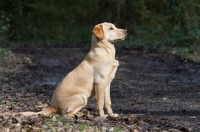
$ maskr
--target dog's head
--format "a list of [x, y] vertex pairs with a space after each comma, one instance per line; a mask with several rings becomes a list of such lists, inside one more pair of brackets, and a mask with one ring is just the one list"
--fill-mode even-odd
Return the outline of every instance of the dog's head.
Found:
[[107, 22], [103, 23], [102, 23], [95, 26], [93, 30], [93, 34], [99, 39], [103, 41], [114, 42], [118, 41], [123, 40], [126, 38], [127, 34], [127, 30], [123, 29], [119, 29], [115, 27], [115, 25], [111, 23], [105, 23]]

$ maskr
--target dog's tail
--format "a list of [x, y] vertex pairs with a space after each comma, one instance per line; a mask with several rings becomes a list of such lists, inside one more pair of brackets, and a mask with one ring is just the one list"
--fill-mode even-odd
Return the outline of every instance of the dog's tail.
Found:
[[57, 113], [56, 109], [53, 108], [49, 106], [48, 107], [43, 109], [42, 111], [38, 112], [23, 112], [17, 113], [22, 115], [25, 116], [39, 115], [40, 114], [46, 116], [50, 115], [54, 113]]

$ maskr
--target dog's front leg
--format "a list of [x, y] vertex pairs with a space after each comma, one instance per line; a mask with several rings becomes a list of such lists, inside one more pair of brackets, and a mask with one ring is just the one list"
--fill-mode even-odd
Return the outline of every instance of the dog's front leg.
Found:
[[110, 92], [110, 84], [114, 78], [119, 64], [120, 63], [116, 60], [115, 62], [118, 64], [114, 66], [112, 71], [110, 75], [108, 85], [106, 86], [105, 95], [105, 100], [104, 98], [105, 103], [105, 107], [109, 116], [116, 117], [120, 116], [118, 114], [114, 114], [111, 107], [111, 103]]
[[105, 103], [105, 107], [109, 116], [114, 117], [118, 117], [119, 115], [118, 114], [114, 114], [111, 107], [111, 103], [110, 92], [110, 84], [108, 84], [107, 88], [106, 86], [105, 95], [105, 100], [104, 98]]
[[106, 87], [104, 83], [99, 82], [95, 82], [94, 85], [95, 91], [96, 103], [98, 111], [99, 114], [101, 118], [105, 119], [105, 118], [108, 116], [104, 114], [103, 105], [104, 107], [104, 101], [105, 91], [105, 87]]

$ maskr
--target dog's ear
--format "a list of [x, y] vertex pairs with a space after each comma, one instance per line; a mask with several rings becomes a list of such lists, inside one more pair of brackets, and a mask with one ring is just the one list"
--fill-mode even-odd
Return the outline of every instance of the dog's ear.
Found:
[[100, 39], [104, 39], [103, 25], [101, 24], [99, 24], [95, 26], [93, 30], [93, 32], [95, 35], [96, 36]]

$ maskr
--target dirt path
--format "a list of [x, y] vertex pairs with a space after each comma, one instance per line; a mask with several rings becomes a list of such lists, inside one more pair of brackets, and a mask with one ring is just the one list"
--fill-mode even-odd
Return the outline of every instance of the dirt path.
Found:
[[[96, 115], [95, 101], [91, 101], [82, 111], [90, 114], [84, 116], [80, 119], [73, 120], [73, 122], [86, 122], [93, 125], [108, 127], [113, 126], [113, 127], [117, 126], [121, 128], [125, 131], [132, 130], [147, 131], [193, 131], [197, 132], [200, 131], [200, 63], [187, 61], [175, 56], [166, 54], [161, 54], [154, 52], [144, 52], [136, 50], [117, 49], [117, 58], [120, 62], [120, 66], [117, 72], [116, 77], [111, 86], [111, 90], [112, 106], [115, 113], [120, 113], [120, 118], [116, 119], [110, 118], [104, 121], [100, 121]], [[1, 77], [0, 84], [0, 113], [12, 111], [16, 112], [21, 111], [39, 111], [49, 103], [56, 86], [67, 73], [80, 63], [87, 53], [87, 50], [75, 49], [64, 49], [59, 48], [55, 49], [39, 49], [23, 48], [13, 50], [13, 64], [6, 68], [7, 72]], [[26, 119], [16, 118], [0, 115], [0, 126], [9, 128], [10, 124], [20, 124], [20, 129], [30, 130], [28, 129], [26, 124], [36, 127], [41, 126], [45, 119], [44, 117]], [[13, 125], [11, 129], [17, 126]]]

